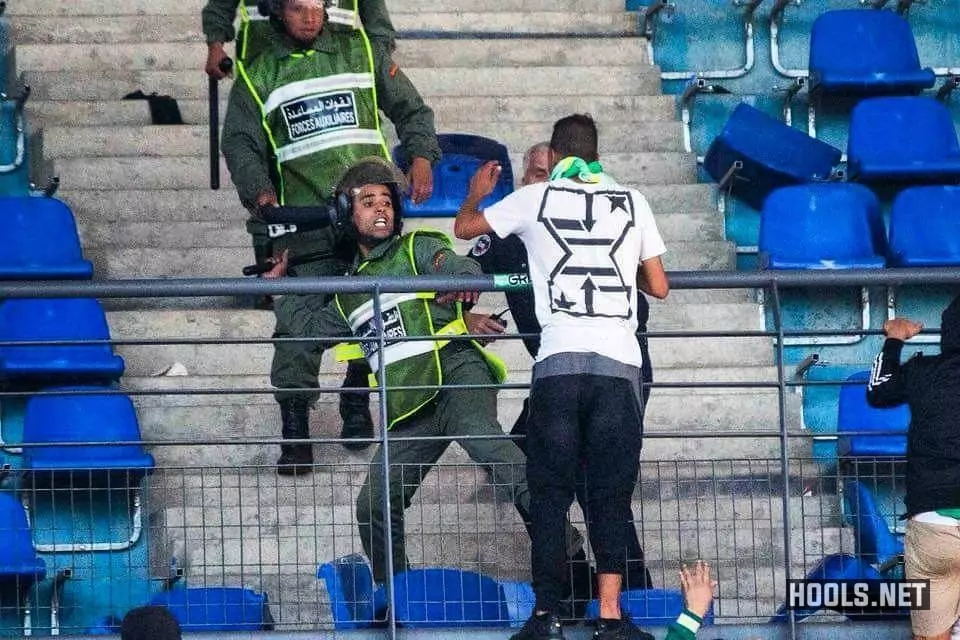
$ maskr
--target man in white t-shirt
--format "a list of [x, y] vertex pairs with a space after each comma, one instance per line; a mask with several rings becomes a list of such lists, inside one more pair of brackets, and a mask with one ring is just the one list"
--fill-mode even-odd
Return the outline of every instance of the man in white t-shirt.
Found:
[[570, 115], [555, 123], [550, 145], [552, 170], [550, 182], [526, 186], [480, 213], [478, 203], [494, 190], [501, 167], [495, 162], [485, 163], [474, 176], [455, 223], [455, 235], [464, 240], [488, 233], [518, 236], [526, 247], [538, 321], [542, 325], [541, 344], [534, 364], [529, 428], [527, 475], [531, 496], [532, 568], [536, 605], [533, 615], [513, 638], [517, 640], [562, 639], [558, 612], [565, 556], [564, 519], [574, 498], [577, 472], [584, 465], [587, 485], [587, 525], [597, 565], [600, 614], [594, 636], [595, 640], [637, 640], [652, 638], [621, 615], [619, 600], [626, 555], [626, 530], [622, 523], [632, 520], [631, 498], [640, 463], [642, 402], [640, 390], [642, 355], [635, 334], [637, 327], [637, 298], [642, 292], [665, 299], [670, 288], [660, 258], [666, 250], [644, 195], [606, 176], [599, 162], [596, 125], [588, 115]]

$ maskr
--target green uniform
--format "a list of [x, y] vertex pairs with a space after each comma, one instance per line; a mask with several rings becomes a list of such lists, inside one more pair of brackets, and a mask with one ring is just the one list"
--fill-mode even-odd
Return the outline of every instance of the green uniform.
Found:
[[[503, 435], [503, 429], [497, 420], [497, 389], [443, 389], [426, 405], [393, 426], [390, 432], [403, 437], [436, 436]], [[392, 553], [394, 570], [399, 573], [407, 567], [404, 538], [404, 511], [410, 504], [422, 479], [450, 444], [448, 440], [414, 440], [389, 443]], [[495, 485], [510, 489], [523, 521], [528, 522], [530, 497], [525, 478], [525, 455], [511, 440], [463, 439], [458, 441], [472, 459], [487, 468]], [[383, 456], [379, 449], [372, 457], [371, 469], [357, 498], [357, 521], [364, 550], [371, 563], [375, 579], [381, 583], [386, 577], [386, 531], [381, 505], [384, 501], [382, 467], [375, 462]], [[318, 296], [285, 297], [277, 302], [278, 306], [290, 305], [291, 324], [287, 329], [291, 335], [309, 337], [340, 337], [354, 333], [335, 302], [328, 304]], [[497, 380], [482, 350], [466, 340], [450, 342], [438, 350], [438, 363], [444, 385], [493, 385]], [[480, 266], [470, 258], [457, 256], [446, 243], [430, 235], [417, 234], [408, 255], [418, 274], [478, 275]], [[403, 240], [395, 238], [375, 248], [365, 259], [366, 264], [387, 263], [402, 264], [393, 260], [398, 251], [406, 251]], [[455, 317], [454, 306], [432, 305], [438, 308], [435, 326]], [[568, 526], [571, 555], [582, 548], [583, 538], [572, 526]], [[379, 270], [379, 275], [410, 275], [404, 266], [395, 273]], [[361, 266], [355, 262], [354, 273]], [[415, 369], [406, 368], [412, 376]]]
[[[208, 0], [202, 11], [202, 29], [208, 43], [217, 42], [226, 43], [234, 40], [237, 36], [234, 24], [237, 17], [240, 0]], [[384, 0], [356, 0], [359, 4], [357, 10], [361, 24], [376, 47], [381, 47], [389, 53], [395, 48], [395, 31], [387, 10]], [[254, 38], [257, 32], [268, 27], [268, 22], [260, 17], [254, 0], [245, 0], [253, 31], [249, 35]], [[336, 7], [331, 7], [331, 18], [336, 18], [336, 10], [346, 8], [347, 4], [346, 0], [341, 0]]]
[[[250, 208], [261, 191], [275, 191], [280, 201], [293, 205], [314, 205], [328, 199], [339, 176], [362, 155], [387, 155], [376, 128], [377, 106], [395, 123], [401, 142], [410, 157], [423, 157], [433, 163], [440, 159], [432, 113], [408, 79], [382, 53], [360, 44], [366, 40], [362, 33], [327, 24], [308, 51], [296, 50], [275, 30], [269, 48], [248, 64], [238, 66], [238, 78], [232, 87], [224, 125], [222, 146], [231, 176], [242, 202]], [[291, 276], [343, 275], [348, 264], [335, 255], [335, 237], [329, 228], [269, 238], [267, 226], [252, 217], [247, 224], [259, 259], [289, 249], [291, 258], [314, 256], [312, 260], [291, 269]], [[321, 350], [309, 344], [277, 343], [270, 380], [279, 390], [277, 400], [290, 396], [283, 389], [316, 389]], [[314, 131], [312, 125], [350, 116], [347, 126], [326, 126]], [[278, 308], [277, 338], [288, 337], [283, 328], [286, 324]], [[337, 86], [311, 89], [310, 83], [321, 85], [329, 81]], [[310, 153], [288, 152], [297, 145]], [[344, 86], [340, 80], [350, 78], [354, 86]], [[306, 396], [313, 402], [318, 393]], [[308, 148], [319, 140], [318, 149]]]

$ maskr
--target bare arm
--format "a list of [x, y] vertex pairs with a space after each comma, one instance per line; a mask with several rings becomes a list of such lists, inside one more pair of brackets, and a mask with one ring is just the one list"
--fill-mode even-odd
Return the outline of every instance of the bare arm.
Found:
[[669, 292], [669, 283], [660, 257], [656, 256], [641, 262], [637, 274], [637, 285], [640, 290], [656, 298], [661, 299], [666, 298]]
[[479, 208], [479, 203], [495, 189], [502, 168], [497, 161], [490, 161], [481, 166], [471, 179], [468, 194], [457, 214], [454, 225], [454, 235], [460, 239], [471, 239], [481, 235], [493, 233], [492, 228]]

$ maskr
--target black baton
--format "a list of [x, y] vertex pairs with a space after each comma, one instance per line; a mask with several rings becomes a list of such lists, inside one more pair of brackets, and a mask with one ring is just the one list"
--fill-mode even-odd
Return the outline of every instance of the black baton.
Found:
[[[210, 154], [210, 188], [217, 191], [220, 187], [220, 180], [219, 157], [220, 153], [219, 144], [219, 80], [211, 76], [208, 83], [209, 117], [210, 132], [209, 136]], [[233, 61], [228, 57], [219, 62], [219, 69], [225, 73], [231, 73], [233, 66]]]

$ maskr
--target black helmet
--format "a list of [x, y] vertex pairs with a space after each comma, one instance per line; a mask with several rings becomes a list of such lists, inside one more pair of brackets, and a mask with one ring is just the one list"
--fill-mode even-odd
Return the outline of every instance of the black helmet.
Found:
[[390, 191], [394, 215], [394, 235], [399, 235], [402, 231], [403, 214], [402, 205], [402, 194], [406, 187], [406, 180], [403, 174], [391, 163], [379, 157], [371, 157], [362, 159], [350, 167], [341, 178], [334, 191], [334, 201], [339, 219], [345, 221], [344, 226], [345, 230], [356, 231], [352, 221], [352, 212], [354, 192], [364, 186], [374, 184], [387, 186]]

